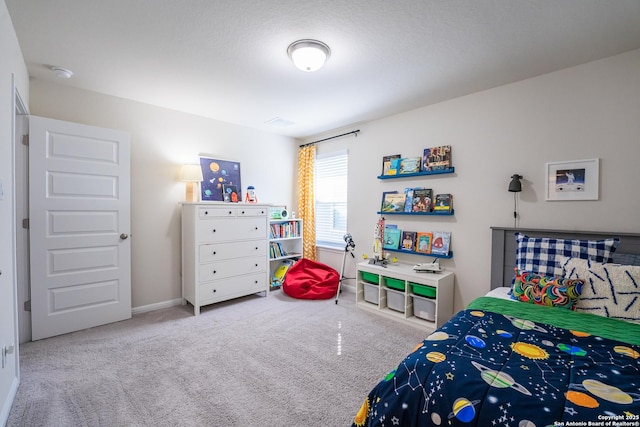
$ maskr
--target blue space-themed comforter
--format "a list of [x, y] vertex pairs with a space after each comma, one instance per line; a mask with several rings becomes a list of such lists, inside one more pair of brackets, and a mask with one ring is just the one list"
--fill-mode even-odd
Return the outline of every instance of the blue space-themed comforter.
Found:
[[568, 310], [484, 297], [477, 300], [428, 337], [370, 392], [356, 416], [352, 426], [492, 426], [533, 427], [580, 425], [640, 426], [640, 325]]

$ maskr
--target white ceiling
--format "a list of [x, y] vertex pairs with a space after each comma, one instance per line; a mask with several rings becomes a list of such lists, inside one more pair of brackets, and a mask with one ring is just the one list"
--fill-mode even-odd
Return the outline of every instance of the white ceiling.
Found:
[[[640, 48], [640, 0], [278, 0], [5, 0], [31, 77], [103, 93], [289, 136], [303, 137], [351, 124], [371, 120], [598, 59]], [[293, 66], [285, 51], [291, 42], [307, 37], [327, 42], [333, 53], [324, 67], [315, 73], [304, 73]], [[56, 78], [50, 70], [51, 65], [70, 68], [75, 74], [69, 81]], [[264, 124], [275, 117], [294, 123], [286, 127]]]

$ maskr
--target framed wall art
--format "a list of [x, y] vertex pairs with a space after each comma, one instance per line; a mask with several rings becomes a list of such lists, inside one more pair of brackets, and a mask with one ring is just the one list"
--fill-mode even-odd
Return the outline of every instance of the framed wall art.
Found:
[[[203, 179], [201, 187], [201, 201], [225, 201], [224, 189], [238, 188], [236, 201], [241, 201], [241, 179], [240, 162], [218, 159], [211, 157], [200, 155], [200, 164], [203, 175]], [[226, 201], [230, 201], [227, 196]]]
[[551, 201], [599, 200], [599, 159], [588, 159], [584, 160], [546, 163], [545, 171], [546, 175], [546, 200]]

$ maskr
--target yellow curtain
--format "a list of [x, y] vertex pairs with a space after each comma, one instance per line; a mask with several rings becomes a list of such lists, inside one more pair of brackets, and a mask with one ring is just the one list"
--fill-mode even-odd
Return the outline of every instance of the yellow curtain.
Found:
[[315, 215], [314, 170], [316, 149], [315, 145], [308, 145], [299, 148], [298, 157], [298, 211], [299, 215], [303, 220], [303, 257], [312, 260], [317, 260], [316, 245], [315, 222]]

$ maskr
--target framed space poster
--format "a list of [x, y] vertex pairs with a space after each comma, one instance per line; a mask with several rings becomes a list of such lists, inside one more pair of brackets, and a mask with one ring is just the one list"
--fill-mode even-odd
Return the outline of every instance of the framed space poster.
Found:
[[598, 200], [599, 196], [599, 159], [588, 159], [575, 161], [546, 163], [546, 200], [552, 201], [565, 200]]
[[[241, 201], [241, 178], [240, 163], [233, 161], [217, 159], [200, 155], [200, 163], [203, 175], [203, 179], [201, 187], [201, 201]], [[227, 198], [223, 192], [234, 188], [238, 189], [232, 200], [232, 194], [226, 194]]]

